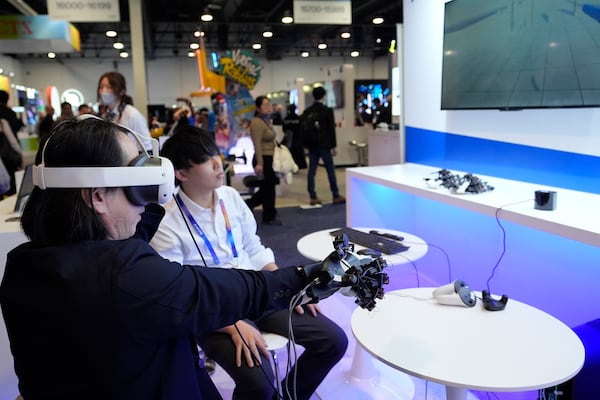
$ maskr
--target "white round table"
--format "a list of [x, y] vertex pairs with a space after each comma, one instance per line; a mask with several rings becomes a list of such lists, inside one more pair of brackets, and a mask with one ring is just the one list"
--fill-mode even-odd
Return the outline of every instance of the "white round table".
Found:
[[[382, 365], [382, 368], [376, 368], [372, 358], [358, 342], [357, 342], [351, 363], [345, 363], [343, 359], [328, 375], [321, 386], [317, 390], [318, 396], [323, 400], [334, 399], [355, 400], [372, 399], [383, 400], [387, 399], [404, 400], [413, 399], [415, 391], [413, 381], [405, 374], [401, 374]], [[297, 243], [297, 249], [303, 256], [315, 261], [323, 260], [334, 250], [333, 243], [334, 237], [329, 233], [339, 228], [331, 228], [311, 233], [301, 238]], [[403, 243], [411, 247], [406, 251], [392, 255], [382, 254], [382, 256], [390, 266], [398, 265], [412, 262], [424, 256], [428, 250], [428, 246], [421, 238], [407, 233], [394, 230], [377, 228], [380, 233], [389, 233], [404, 237]], [[375, 228], [354, 228], [366, 232]], [[355, 251], [362, 250], [363, 246], [355, 245]]]
[[[304, 236], [297, 241], [297, 248], [300, 254], [307, 258], [317, 261], [325, 259], [334, 249], [333, 244], [334, 237], [329, 233], [339, 228], [332, 228], [314, 232]], [[421, 258], [428, 252], [428, 246], [424, 240], [414, 235], [408, 233], [387, 229], [376, 229], [382, 233], [390, 233], [399, 236], [404, 237], [403, 244], [409, 246], [409, 249], [400, 253], [390, 255], [382, 253], [382, 257], [391, 265], [397, 265], [411, 262]], [[353, 228], [364, 232], [368, 232], [374, 228]], [[359, 245], [355, 245], [355, 251], [366, 248]]]
[[493, 312], [484, 309], [481, 300], [474, 308], [441, 305], [432, 298], [433, 288], [410, 288], [387, 293], [385, 297], [377, 303], [377, 308], [372, 312], [357, 308], [353, 313], [351, 322], [353, 333], [358, 342], [372, 355], [386, 364], [411, 375], [430, 381], [446, 385], [447, 400], [465, 400], [469, 389], [502, 392], [528, 391], [554, 386], [574, 377], [583, 365], [585, 354], [582, 342], [570, 328], [554, 317], [538, 309], [510, 298], [505, 310]]

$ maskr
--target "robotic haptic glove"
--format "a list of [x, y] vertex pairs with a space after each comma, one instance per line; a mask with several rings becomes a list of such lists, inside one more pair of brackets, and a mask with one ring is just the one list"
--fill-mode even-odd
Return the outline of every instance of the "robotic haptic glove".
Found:
[[324, 261], [299, 267], [299, 271], [304, 275], [309, 283], [306, 289], [306, 294], [315, 302], [328, 297], [337, 292], [350, 296], [356, 297], [355, 304], [370, 311], [376, 306], [376, 299], [382, 299], [384, 292], [383, 284], [389, 284], [389, 276], [382, 270], [387, 266], [386, 261], [379, 257], [358, 257], [354, 252], [354, 244], [348, 244], [347, 234], [335, 237], [333, 244], [335, 249]]

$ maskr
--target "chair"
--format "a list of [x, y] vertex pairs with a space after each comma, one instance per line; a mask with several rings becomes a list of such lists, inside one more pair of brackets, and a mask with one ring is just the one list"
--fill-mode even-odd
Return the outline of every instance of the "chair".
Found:
[[[286, 348], [288, 342], [288, 338], [273, 333], [265, 332], [261, 332], [267, 344], [267, 348], [271, 356], [271, 361], [272, 367], [275, 373], [275, 385], [278, 392], [280, 395], [282, 390], [281, 383], [281, 379], [279, 373], [279, 351]], [[235, 387], [235, 383], [227, 373], [217, 364], [215, 372], [211, 376], [223, 398], [231, 398]]]
[[350, 142], [349, 140], [349, 145], [355, 147], [357, 151], [357, 155], [358, 159], [357, 166], [364, 166], [368, 165], [368, 144], [366, 143], [360, 143], [355, 140], [351, 140]]

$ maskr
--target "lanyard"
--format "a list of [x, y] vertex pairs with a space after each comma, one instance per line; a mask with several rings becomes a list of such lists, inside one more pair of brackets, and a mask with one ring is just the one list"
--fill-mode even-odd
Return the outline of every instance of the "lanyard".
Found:
[[[203, 240], [213, 259], [214, 265], [220, 265], [220, 260], [215, 251], [210, 241], [185, 204], [178, 193], [175, 197], [176, 201], [183, 211], [186, 217]], [[230, 222], [223, 200], [219, 201], [226, 225], [227, 235], [232, 249], [233, 257], [237, 259], [238, 255], [235, 245]]]
[[235, 258], [239, 257], [236, 249], [230, 222], [225, 206], [223, 199], [219, 199], [219, 201], [222, 213], [223, 214], [226, 225], [227, 235], [229, 240], [233, 255], [234, 259]]

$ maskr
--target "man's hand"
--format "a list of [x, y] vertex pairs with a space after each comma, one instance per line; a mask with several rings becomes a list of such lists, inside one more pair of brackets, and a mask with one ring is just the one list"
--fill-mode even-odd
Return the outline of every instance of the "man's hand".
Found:
[[[305, 305], [308, 311], [315, 317], [320, 313], [322, 313], [318, 305], [316, 304], [307, 304]], [[302, 305], [300, 305], [295, 307], [295, 310], [298, 314], [303, 315], [305, 311]]]
[[[261, 360], [261, 354], [268, 357], [269, 353], [266, 347], [266, 342], [260, 332], [253, 326], [243, 321], [239, 321], [232, 325], [221, 329], [220, 332], [226, 333], [230, 335], [236, 349], [236, 366], [241, 367], [243, 353], [247, 363], [250, 368], [260, 364]], [[236, 328], [236, 325], [243, 338], [243, 342]], [[252, 356], [253, 354], [257, 361], [255, 361]], [[244, 344], [244, 341], [247, 343], [248, 347]]]

